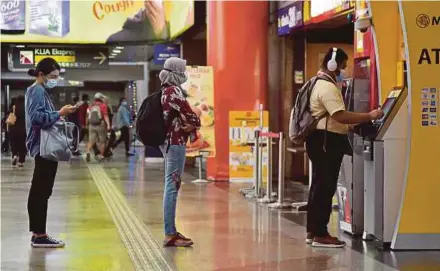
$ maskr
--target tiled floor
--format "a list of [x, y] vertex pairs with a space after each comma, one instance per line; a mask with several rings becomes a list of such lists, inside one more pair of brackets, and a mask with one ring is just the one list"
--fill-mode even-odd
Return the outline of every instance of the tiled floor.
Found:
[[[162, 165], [147, 165], [140, 159], [117, 156], [113, 161], [88, 165], [79, 159], [59, 167], [54, 193], [49, 206], [49, 229], [54, 236], [63, 238], [67, 244], [66, 248], [53, 250], [30, 249], [26, 203], [33, 163], [28, 163], [24, 169], [12, 169], [7, 159], [2, 157], [1, 176], [1, 227], [1, 270], [52, 270], [56, 271], [71, 270], [85, 271], [106, 270], [146, 270], [297, 270], [317, 271], [326, 270], [361, 270], [370, 271], [383, 270], [440, 271], [440, 252], [384, 252], [360, 241], [345, 237], [350, 242], [346, 249], [315, 249], [305, 245], [304, 215], [286, 211], [271, 211], [244, 198], [237, 192], [241, 185], [220, 183], [192, 184], [194, 176], [187, 174], [179, 196], [177, 224], [180, 231], [195, 240], [195, 247], [188, 249], [165, 249], [160, 246], [162, 242]], [[143, 267], [135, 264], [143, 257], [147, 257]], [[150, 269], [145, 266], [155, 261], [159, 264]], [[300, 193], [291, 197], [305, 197]], [[338, 227], [333, 220], [333, 231]], [[144, 249], [136, 251], [136, 246]]]

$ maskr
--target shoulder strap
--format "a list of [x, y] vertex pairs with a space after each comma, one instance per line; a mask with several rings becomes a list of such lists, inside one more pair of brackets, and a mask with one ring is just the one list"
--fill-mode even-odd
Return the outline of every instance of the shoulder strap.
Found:
[[13, 114], [15, 115], [16, 110], [16, 106], [14, 104], [13, 106]]

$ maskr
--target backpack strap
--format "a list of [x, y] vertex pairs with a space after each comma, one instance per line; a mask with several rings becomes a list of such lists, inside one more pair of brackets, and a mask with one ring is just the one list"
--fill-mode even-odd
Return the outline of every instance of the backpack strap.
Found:
[[[328, 129], [329, 115], [327, 111], [326, 113], [321, 116], [316, 120], [319, 121], [324, 118], [326, 118], [326, 120], [324, 134], [323, 151], [326, 152], [327, 152], [327, 135]], [[324, 72], [319, 72], [317, 76], [316, 75], [317, 80], [316, 81], [320, 79], [323, 80], [330, 82], [336, 85], [336, 83], [334, 79], [326, 73]]]

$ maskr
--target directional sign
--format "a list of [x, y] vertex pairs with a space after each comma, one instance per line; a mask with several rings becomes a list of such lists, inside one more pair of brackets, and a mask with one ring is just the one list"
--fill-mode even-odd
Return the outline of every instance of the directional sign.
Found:
[[30, 47], [26, 48], [12, 48], [12, 55], [13, 69], [17, 70], [24, 69], [28, 69], [36, 66], [38, 62], [45, 58], [50, 57], [56, 60], [60, 64], [61, 68], [68, 69], [109, 69], [109, 59], [108, 57], [109, 53], [108, 48], [97, 47], [85, 48], [81, 48], [37, 47]]

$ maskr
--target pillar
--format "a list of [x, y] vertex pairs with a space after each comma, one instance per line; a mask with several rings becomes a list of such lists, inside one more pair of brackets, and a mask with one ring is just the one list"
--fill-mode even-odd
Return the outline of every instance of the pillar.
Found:
[[267, 109], [267, 105], [268, 47], [268, 1], [207, 1], [207, 65], [214, 67], [214, 87], [215, 125], [215, 135], [216, 157], [208, 160], [207, 174], [209, 179], [220, 180], [229, 180], [229, 127], [228, 123], [229, 111], [247, 111], [256, 110], [261, 102]]

